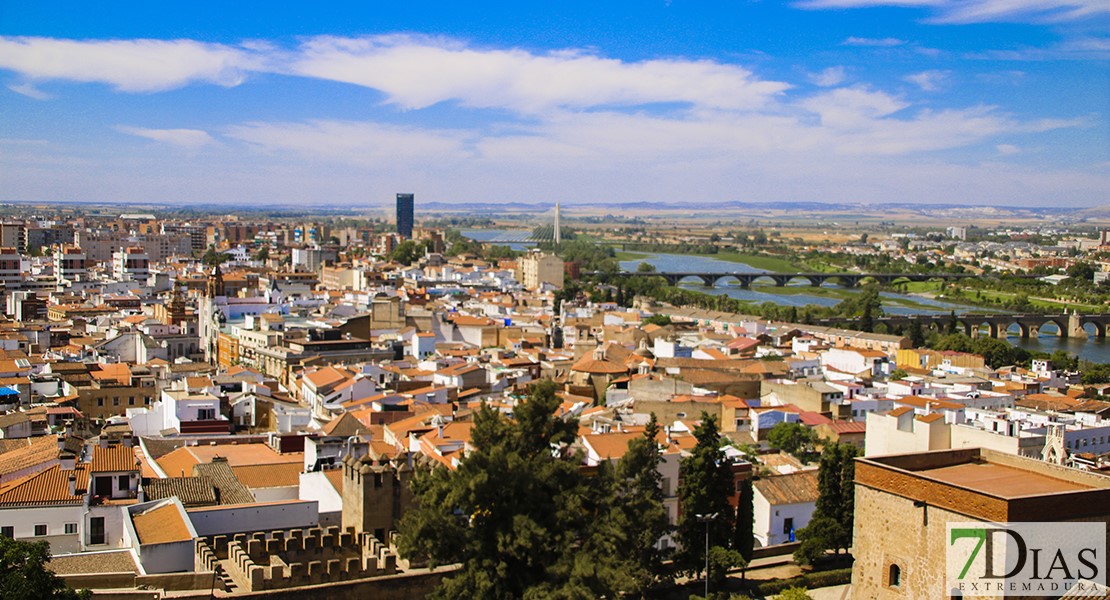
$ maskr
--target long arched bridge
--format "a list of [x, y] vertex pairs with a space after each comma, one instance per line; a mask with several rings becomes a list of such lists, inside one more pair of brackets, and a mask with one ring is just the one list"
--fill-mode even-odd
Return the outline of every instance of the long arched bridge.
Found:
[[749, 288], [756, 280], [765, 279], [777, 287], [784, 287], [796, 280], [808, 281], [810, 286], [818, 287], [826, 283], [836, 283], [843, 287], [855, 288], [868, 279], [884, 285], [903, 281], [914, 282], [937, 280], [957, 280], [982, 276], [965, 273], [867, 273], [845, 272], [838, 273], [802, 272], [787, 273], [783, 272], [625, 272], [616, 273], [590, 272], [585, 274], [603, 281], [615, 276], [634, 277], [663, 277], [672, 287], [683, 281], [698, 282], [706, 286], [715, 286], [719, 284], [736, 282], [741, 288]]
[[[924, 327], [939, 330], [949, 326], [954, 320], [957, 327], [969, 336], [976, 335], [985, 325], [991, 337], [1005, 337], [1010, 327], [1016, 325], [1022, 338], [1036, 337], [1043, 326], [1051, 324], [1057, 328], [1059, 337], [1089, 337], [1085, 328], [1088, 324], [1094, 328], [1096, 338], [1105, 338], [1110, 327], [1110, 314], [967, 314], [953, 315], [891, 315], [874, 318], [872, 323], [885, 325], [888, 331], [898, 331], [916, 321]], [[816, 325], [851, 327], [861, 319], [834, 319], [815, 320]]]

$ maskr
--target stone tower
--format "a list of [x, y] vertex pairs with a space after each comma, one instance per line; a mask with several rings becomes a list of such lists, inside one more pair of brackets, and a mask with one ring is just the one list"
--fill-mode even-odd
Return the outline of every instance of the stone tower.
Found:
[[368, 455], [358, 458], [348, 455], [343, 461], [342, 497], [343, 501], [342, 528], [354, 527], [357, 533], [365, 532], [373, 535], [381, 541], [387, 544], [389, 532], [396, 530], [400, 518], [413, 504], [411, 485], [412, 470], [403, 459], [392, 462], [383, 459], [377, 461]]

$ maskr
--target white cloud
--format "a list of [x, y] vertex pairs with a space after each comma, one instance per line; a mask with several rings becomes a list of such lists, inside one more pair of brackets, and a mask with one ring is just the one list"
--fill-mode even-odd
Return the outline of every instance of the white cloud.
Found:
[[117, 126], [116, 129], [121, 132], [187, 149], [194, 150], [210, 144], [216, 143], [215, 139], [206, 131], [193, 129], [153, 129], [124, 126]]
[[876, 47], [893, 47], [906, 44], [907, 42], [903, 40], [889, 37], [885, 38], [874, 38], [856, 37], [852, 36], [844, 40], [841, 45], [853, 46]]
[[380, 167], [407, 162], [456, 161], [466, 158], [471, 152], [465, 144], [473, 134], [465, 130], [434, 130], [397, 126], [371, 122], [314, 120], [307, 122], [254, 122], [230, 127], [226, 133], [229, 137], [245, 142], [265, 152], [278, 153], [292, 152], [304, 157]]
[[1005, 156], [1016, 154], [1020, 152], [1020, 148], [1016, 146], [1009, 144], [999, 144], [995, 146], [998, 154]]
[[733, 109], [755, 109], [766, 105], [790, 87], [787, 83], [761, 80], [745, 67], [706, 60], [666, 59], [631, 62], [597, 56], [576, 50], [537, 54], [517, 49], [484, 49], [468, 47], [454, 40], [411, 36], [380, 36], [363, 38], [316, 37], [303, 43], [289, 69], [295, 74], [355, 84], [382, 91], [390, 102], [407, 109], [417, 109], [452, 100], [467, 107], [507, 109], [524, 113], [536, 113], [557, 108], [583, 108], [603, 106], [634, 106], [656, 103], [687, 103], [699, 106]]
[[830, 87], [839, 85], [847, 79], [846, 69], [842, 66], [834, 66], [826, 69], [820, 72], [809, 75], [809, 80], [816, 85], [823, 87]]
[[914, 7], [931, 9], [934, 15], [932, 21], [943, 23], [1020, 22], [1055, 22], [1085, 19], [1110, 14], [1110, 4], [1104, 0], [799, 0], [794, 6], [807, 9], [831, 9], [881, 7]]
[[124, 92], [154, 92], [180, 87], [193, 82], [204, 82], [227, 86], [239, 85], [248, 71], [262, 66], [258, 58], [239, 48], [190, 40], [69, 40], [33, 37], [0, 37], [0, 68], [14, 71], [32, 80], [58, 79], [70, 81], [104, 83]]
[[949, 71], [937, 70], [928, 70], [904, 76], [903, 80], [918, 86], [922, 91], [929, 92], [933, 92], [938, 91], [945, 86], [951, 74]]
[[14, 92], [36, 100], [45, 100], [52, 99], [53, 96], [36, 88], [36, 87], [29, 83], [24, 83], [18, 84], [7, 85], [8, 89]]

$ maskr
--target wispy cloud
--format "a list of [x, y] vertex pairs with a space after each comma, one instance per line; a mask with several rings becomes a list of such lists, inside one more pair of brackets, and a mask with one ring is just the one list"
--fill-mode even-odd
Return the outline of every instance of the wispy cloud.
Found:
[[847, 79], [847, 74], [844, 66], [834, 66], [826, 69], [818, 73], [813, 73], [808, 76], [809, 80], [816, 85], [823, 87], [830, 87], [839, 85]]
[[1084, 61], [1091, 60], [1110, 60], [1110, 38], [1078, 38], [1042, 47], [1023, 47], [1003, 49], [991, 49], [965, 53], [962, 58], [975, 60], [1002, 61], [1045, 61], [1068, 60]]
[[193, 129], [154, 129], [125, 126], [120, 125], [115, 128], [120, 132], [156, 141], [191, 150], [195, 150], [207, 145], [216, 143], [215, 139], [206, 131]]
[[36, 88], [35, 86], [29, 83], [24, 83], [20, 84], [13, 84], [7, 86], [9, 90], [27, 97], [37, 100], [48, 100], [53, 98], [53, 96]]
[[267, 153], [295, 153], [300, 156], [382, 168], [403, 163], [435, 161], [457, 161], [466, 158], [471, 152], [466, 143], [474, 134], [466, 130], [432, 129], [392, 125], [368, 121], [313, 120], [306, 122], [252, 122], [230, 127], [226, 133], [228, 137], [239, 140]]
[[877, 38], [855, 37], [847, 37], [840, 45], [852, 46], [873, 47], [894, 47], [906, 44], [907, 42], [903, 40], [889, 37], [885, 38]]
[[942, 70], [928, 70], [904, 76], [903, 80], [918, 86], [922, 91], [931, 92], [938, 91], [944, 87], [951, 75], [951, 72]]
[[226, 86], [234, 86], [242, 82], [247, 72], [263, 67], [257, 57], [240, 48], [187, 40], [70, 40], [35, 37], [0, 37], [0, 68], [14, 71], [31, 80], [63, 80], [106, 84], [125, 92], [154, 92], [177, 88], [196, 81]]
[[454, 40], [416, 36], [378, 36], [363, 38], [318, 37], [304, 42], [290, 68], [294, 74], [356, 84], [384, 92], [389, 102], [410, 110], [452, 101], [468, 107], [508, 109], [528, 114], [558, 108], [581, 108], [612, 105], [625, 106], [670, 102], [729, 109], [749, 109], [761, 107], [790, 87], [787, 83], [760, 79], [745, 67], [708, 60], [666, 59], [631, 62], [598, 56], [577, 49], [538, 54], [518, 49], [486, 49], [470, 47]]
[[999, 155], [1007, 156], [1016, 154], [1020, 152], [1020, 148], [1016, 146], [1009, 144], [999, 144], [995, 146]]
[[799, 0], [794, 6], [807, 9], [833, 9], [879, 7], [910, 7], [928, 9], [932, 14], [931, 21], [942, 23], [1021, 22], [1053, 22], [1072, 21], [1097, 17], [1110, 14], [1110, 4], [1104, 0]]

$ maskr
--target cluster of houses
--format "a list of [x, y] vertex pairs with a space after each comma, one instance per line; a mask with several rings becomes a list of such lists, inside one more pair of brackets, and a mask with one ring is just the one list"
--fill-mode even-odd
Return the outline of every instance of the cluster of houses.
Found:
[[[429, 250], [410, 266], [365, 256], [271, 269], [239, 256], [240, 265], [208, 266], [184, 258], [140, 263], [131, 253], [118, 260], [119, 273], [77, 277], [48, 290], [7, 290], [7, 319], [0, 323], [0, 536], [50, 541], [56, 571], [75, 582], [110, 587], [205, 588], [215, 580], [228, 593], [323, 583], [331, 577], [390, 577], [414, 567], [397, 554], [392, 535], [412, 500], [409, 482], [417, 469], [456, 468], [471, 449], [471, 416], [483, 402], [510, 417], [538, 379], [557, 382], [560, 418], [577, 419], [583, 469], [619, 459], [653, 414], [662, 426], [660, 475], [669, 518], [678, 522], [682, 458], [695, 446], [694, 431], [707, 415], [717, 421], [737, 484], [754, 479], [754, 533], [759, 546], [789, 545], [810, 520], [817, 497], [817, 466], [773, 448], [767, 438], [774, 427], [785, 422], [811, 428], [819, 442], [856, 444], [867, 456], [978, 448], [1099, 471], [1110, 446], [1110, 405], [1087, 397], [1074, 374], [1037, 360], [1031, 368], [989, 369], [977, 355], [913, 349], [904, 337], [760, 320], [754, 317], [656, 305], [638, 298], [632, 307], [555, 296], [574, 267], [538, 251], [514, 260], [486, 261], [474, 256], [445, 257]], [[54, 258], [81, 256], [81, 248], [64, 244]]]

